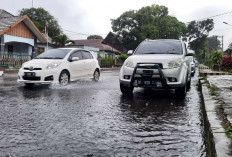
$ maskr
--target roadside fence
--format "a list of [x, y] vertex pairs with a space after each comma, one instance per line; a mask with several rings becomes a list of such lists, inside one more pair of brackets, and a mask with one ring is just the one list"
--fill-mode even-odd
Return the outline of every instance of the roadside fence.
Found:
[[0, 67], [4, 68], [15, 67], [21, 67], [22, 64], [27, 61], [31, 60], [31, 55], [28, 55], [20, 53], [12, 53], [4, 52], [0, 52]]

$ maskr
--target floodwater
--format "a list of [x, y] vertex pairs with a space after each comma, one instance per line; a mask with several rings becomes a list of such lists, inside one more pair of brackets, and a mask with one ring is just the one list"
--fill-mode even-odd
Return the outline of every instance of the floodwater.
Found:
[[136, 89], [134, 91], [134, 95], [130, 97], [126, 97], [122, 95], [119, 88], [118, 75], [119, 71], [107, 72], [103, 72], [99, 82], [93, 82], [90, 80], [83, 80], [72, 83], [64, 87], [57, 85], [47, 86], [35, 86], [32, 88], [27, 88], [22, 85], [17, 84], [16, 78], [12, 77], [8, 78], [0, 78], [0, 156], [86, 156], [90, 157], [129, 156], [139, 156], [143, 157], [150, 156], [154, 157], [185, 156], [190, 156], [194, 157], [203, 156], [207, 156], [207, 147], [205, 144], [204, 128], [202, 120], [201, 101], [196, 86], [197, 80], [197, 76], [192, 78], [192, 86], [185, 99], [181, 100], [176, 99], [173, 92]]

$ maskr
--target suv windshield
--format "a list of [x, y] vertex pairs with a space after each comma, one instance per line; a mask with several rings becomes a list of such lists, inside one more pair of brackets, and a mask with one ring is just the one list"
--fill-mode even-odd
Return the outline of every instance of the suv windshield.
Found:
[[45, 52], [37, 56], [35, 59], [62, 59], [72, 50], [70, 49], [54, 49], [46, 51]]
[[181, 42], [177, 41], [146, 41], [141, 43], [135, 52], [135, 54], [183, 54], [182, 49]]

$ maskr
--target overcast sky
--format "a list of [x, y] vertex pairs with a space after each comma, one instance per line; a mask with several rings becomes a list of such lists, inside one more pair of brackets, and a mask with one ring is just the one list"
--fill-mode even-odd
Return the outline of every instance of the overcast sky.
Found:
[[[28, 8], [32, 7], [32, 1], [34, 7], [42, 7], [46, 10], [57, 19], [65, 34], [66, 34], [72, 39], [86, 39], [88, 35], [92, 34], [96, 34], [104, 36], [111, 30], [111, 23], [110, 19], [114, 19], [120, 16], [124, 12], [130, 10], [137, 10], [144, 6], [149, 6], [153, 4], [163, 5], [169, 8], [169, 14], [176, 17], [180, 21], [186, 23], [192, 21], [232, 11], [232, 0], [2, 0], [1, 1], [0, 9], [3, 9], [17, 16], [19, 10], [23, 8]], [[212, 35], [224, 36], [224, 48], [225, 50], [232, 41], [232, 26], [227, 25], [223, 24], [223, 21], [232, 24], [232, 13], [230, 13], [225, 15], [214, 18], [215, 26], [214, 30], [209, 34]]]

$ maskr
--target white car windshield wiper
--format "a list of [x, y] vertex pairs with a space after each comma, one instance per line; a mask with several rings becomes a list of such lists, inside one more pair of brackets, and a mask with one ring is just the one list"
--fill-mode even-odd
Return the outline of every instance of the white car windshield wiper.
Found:
[[62, 59], [64, 58], [58, 57], [37, 57], [34, 59]]
[[142, 53], [145, 54], [165, 54], [161, 52], [150, 52], [148, 53]]

